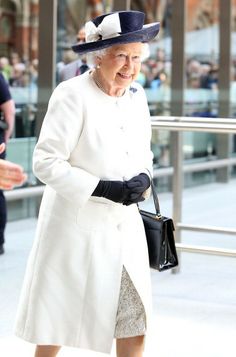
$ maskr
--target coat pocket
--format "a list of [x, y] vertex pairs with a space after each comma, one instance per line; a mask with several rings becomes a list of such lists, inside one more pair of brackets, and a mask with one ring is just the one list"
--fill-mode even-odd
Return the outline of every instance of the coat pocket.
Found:
[[114, 210], [111, 205], [110, 205], [105, 202], [98, 202], [93, 200], [89, 200], [83, 208], [79, 208], [77, 211], [77, 215], [76, 222], [79, 227], [79, 228], [92, 231], [100, 231], [106, 229], [108, 229], [111, 224], [112, 226], [113, 219], [113, 215], [112, 211]]

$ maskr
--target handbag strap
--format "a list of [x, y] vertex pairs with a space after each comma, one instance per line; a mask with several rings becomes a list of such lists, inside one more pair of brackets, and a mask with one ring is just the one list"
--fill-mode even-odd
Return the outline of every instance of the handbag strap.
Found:
[[154, 185], [153, 181], [151, 178], [151, 183], [150, 183], [153, 199], [156, 212], [157, 216], [161, 216], [160, 207], [159, 201]]

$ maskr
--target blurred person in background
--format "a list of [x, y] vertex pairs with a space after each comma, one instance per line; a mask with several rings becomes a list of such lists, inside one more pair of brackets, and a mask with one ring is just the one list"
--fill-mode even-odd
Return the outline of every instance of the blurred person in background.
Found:
[[203, 71], [202, 69], [201, 84], [201, 88], [213, 90], [218, 89], [218, 83], [219, 73], [219, 69], [217, 65], [213, 63], [211, 63], [210, 62], [209, 67], [207, 74], [205, 69], [206, 67], [205, 63], [203, 66], [202, 64]]
[[29, 76], [26, 69], [26, 65], [23, 63], [16, 63], [13, 67], [12, 74], [10, 78], [9, 79], [9, 85], [12, 87], [26, 87], [28, 84], [29, 86]]
[[11, 52], [10, 57], [10, 62], [11, 66], [15, 66], [14, 65], [19, 63], [23, 63], [21, 59], [19, 54], [16, 52]]
[[147, 63], [143, 62], [141, 65], [141, 68], [138, 76], [136, 80], [137, 82], [141, 84], [143, 88], [149, 88], [152, 78], [152, 73], [150, 68]]
[[31, 86], [37, 86], [38, 80], [38, 59], [36, 58], [32, 60], [29, 64], [28, 73], [29, 73], [30, 83]]
[[[0, 144], [7, 143], [13, 131], [14, 124], [15, 118], [15, 106], [10, 94], [8, 86], [2, 74], [0, 72], [0, 114], [1, 118], [0, 123]], [[4, 252], [4, 244], [5, 240], [4, 235], [7, 218], [7, 210], [5, 197], [2, 189], [0, 189], [0, 246], [1, 254], [5, 253]], [[0, 159], [5, 159], [5, 151], [0, 154]]]
[[187, 79], [193, 75], [191, 74], [194, 74], [201, 75], [202, 71], [202, 67], [200, 61], [194, 58], [188, 58], [186, 62], [186, 73]]
[[[79, 56], [81, 57], [72, 62], [67, 64], [61, 68], [59, 75], [59, 80], [62, 81], [67, 80], [76, 76], [82, 74], [88, 70], [89, 69], [89, 65], [87, 64], [87, 60], [86, 56]], [[80, 43], [84, 43], [85, 41], [85, 30], [83, 26], [79, 31], [77, 35], [77, 42]]]
[[12, 66], [11, 66], [9, 61], [7, 57], [2, 56], [1, 58], [0, 56], [0, 71], [3, 75], [6, 81], [9, 82], [10, 76], [11, 78], [12, 70]]

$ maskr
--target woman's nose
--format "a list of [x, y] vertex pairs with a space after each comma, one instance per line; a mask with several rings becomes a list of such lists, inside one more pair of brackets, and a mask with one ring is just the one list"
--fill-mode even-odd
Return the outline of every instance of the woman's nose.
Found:
[[125, 66], [128, 68], [132, 68], [134, 64], [133, 59], [132, 61], [132, 57], [127, 56], [126, 59]]

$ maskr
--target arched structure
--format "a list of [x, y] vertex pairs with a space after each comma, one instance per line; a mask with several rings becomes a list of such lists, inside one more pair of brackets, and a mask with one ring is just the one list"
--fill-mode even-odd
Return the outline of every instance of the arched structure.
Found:
[[36, 58], [38, 54], [37, 51], [38, 22], [38, 10], [39, 6], [38, 4], [39, 0], [2, 0], [0, 6], [0, 55], [7, 55], [9, 56], [11, 52], [15, 51], [25, 60]]

